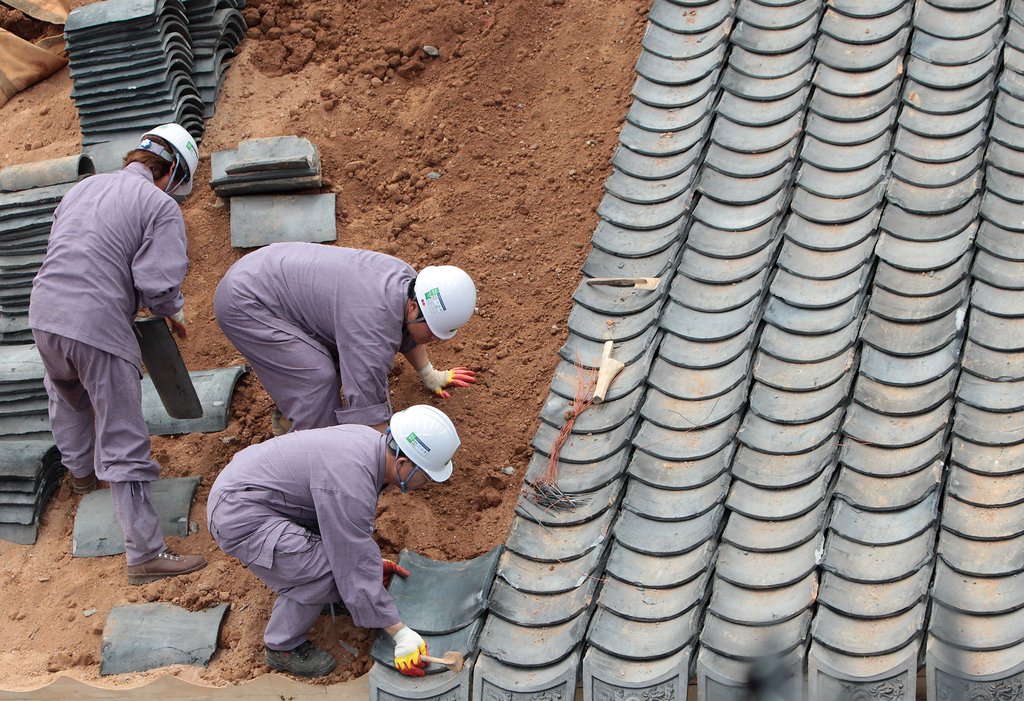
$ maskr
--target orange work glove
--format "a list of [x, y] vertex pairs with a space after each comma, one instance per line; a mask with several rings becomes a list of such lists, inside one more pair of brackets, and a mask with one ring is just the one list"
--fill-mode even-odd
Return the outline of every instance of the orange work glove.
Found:
[[451, 394], [443, 389], [446, 387], [467, 387], [476, 381], [475, 372], [465, 367], [459, 367], [449, 370], [440, 371], [435, 369], [429, 361], [418, 373], [425, 386], [433, 393], [444, 399], [450, 398]]
[[403, 625], [393, 636], [395, 644], [394, 661], [396, 667], [403, 675], [418, 677], [425, 676], [426, 661], [421, 659], [421, 655], [429, 655], [426, 643], [419, 634], [408, 627]]

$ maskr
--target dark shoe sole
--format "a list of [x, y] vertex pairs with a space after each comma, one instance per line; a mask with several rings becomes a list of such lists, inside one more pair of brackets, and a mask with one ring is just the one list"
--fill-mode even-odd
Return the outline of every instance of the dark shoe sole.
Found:
[[208, 563], [204, 562], [192, 568], [178, 572], [158, 574], [128, 574], [128, 583], [131, 585], [143, 585], [165, 578], [183, 575], [198, 571], [206, 567]]
[[291, 674], [295, 676], [307, 678], [316, 678], [326, 676], [333, 672], [337, 666], [336, 660], [324, 671], [320, 672], [316, 671], [312, 671], [304, 673], [288, 669], [286, 665], [277, 665], [272, 663], [268, 660], [265, 660], [266, 664], [274, 671]]

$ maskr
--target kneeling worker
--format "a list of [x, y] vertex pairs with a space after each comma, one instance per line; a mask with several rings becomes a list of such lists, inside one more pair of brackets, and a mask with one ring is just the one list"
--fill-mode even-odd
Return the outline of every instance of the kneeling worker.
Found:
[[387, 569], [372, 535], [378, 497], [385, 486], [394, 485], [404, 493], [448, 479], [453, 469], [451, 459], [461, 442], [453, 424], [443, 412], [427, 405], [416, 405], [394, 414], [384, 434], [364, 425], [345, 425], [298, 431], [249, 447], [237, 453], [213, 484], [207, 507], [209, 530], [222, 550], [236, 558], [278, 594], [265, 632], [266, 662], [273, 669], [311, 678], [328, 674], [337, 666], [332, 654], [313, 646], [306, 636], [326, 604], [343, 601], [356, 626], [384, 629], [395, 641], [395, 666], [404, 674], [421, 677], [426, 664], [419, 656], [429, 652], [421, 636], [400, 622], [396, 605], [381, 581]]

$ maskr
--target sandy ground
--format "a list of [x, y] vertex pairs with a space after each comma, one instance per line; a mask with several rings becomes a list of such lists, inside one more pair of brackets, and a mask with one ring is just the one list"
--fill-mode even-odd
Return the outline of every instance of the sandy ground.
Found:
[[[596, 221], [595, 211], [624, 114], [648, 4], [639, 0], [393, 0], [251, 0], [245, 14], [250, 29], [231, 70], [201, 146], [203, 157], [194, 193], [183, 208], [189, 235], [191, 266], [184, 288], [191, 335], [181, 347], [189, 368], [202, 369], [243, 362], [213, 321], [212, 294], [223, 273], [242, 253], [229, 245], [229, 209], [208, 189], [209, 154], [249, 138], [293, 133], [319, 145], [326, 188], [338, 194], [339, 245], [370, 248], [401, 257], [415, 266], [449, 263], [465, 267], [478, 282], [480, 314], [453, 341], [429, 348], [436, 367], [470, 366], [479, 372], [479, 383], [445, 401], [431, 399], [403, 359], [396, 362], [391, 386], [396, 407], [434, 401], [454, 419], [463, 441], [451, 483], [405, 496], [386, 492], [379, 505], [377, 538], [386, 555], [407, 547], [435, 558], [454, 560], [476, 556], [504, 540], [530, 454], [529, 445], [565, 333], [565, 323]], [[168, 476], [199, 474], [204, 479], [191, 518], [201, 524], [198, 534], [171, 544], [182, 551], [205, 553], [211, 565], [200, 573], [141, 587], [127, 586], [123, 557], [73, 560], [69, 554], [76, 500], [64, 485], [48, 507], [37, 545], [26, 547], [0, 542], [0, 607], [6, 643], [0, 651], [0, 689], [38, 688], [60, 673], [104, 685], [137, 685], [166, 673], [217, 686], [262, 674], [262, 633], [272, 596], [256, 578], [218, 550], [205, 529], [205, 503], [212, 480], [237, 450], [270, 437], [270, 399], [254, 377], [248, 377], [235, 395], [229, 428], [221, 433], [153, 439], [154, 455]], [[197, 609], [227, 600], [232, 605], [209, 669], [189, 667], [99, 678], [98, 659], [104, 618], [114, 605], [160, 599]], [[78, 153], [80, 137], [66, 68], [0, 107], [0, 166]], [[371, 634], [340, 618], [336, 631], [322, 618], [313, 639], [339, 656], [339, 668], [325, 682], [345, 681], [368, 670]], [[361, 652], [354, 661], [334, 641], [340, 638]], [[22, 32], [43, 35], [47, 28], [21, 21]], [[0, 23], [18, 25], [17, 13], [6, 13]], [[424, 44], [440, 49], [436, 59], [422, 53]]]

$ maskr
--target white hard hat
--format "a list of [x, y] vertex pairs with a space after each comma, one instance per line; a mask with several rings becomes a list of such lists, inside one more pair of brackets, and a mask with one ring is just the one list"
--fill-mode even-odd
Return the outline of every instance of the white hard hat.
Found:
[[391, 434], [401, 454], [407, 457], [435, 482], [445, 482], [450, 476], [453, 469], [452, 458], [461, 443], [453, 423], [443, 412], [429, 405], [415, 405], [393, 414], [389, 426]]
[[155, 136], [164, 139], [174, 150], [176, 159], [180, 167], [184, 167], [184, 171], [172, 175], [171, 183], [177, 183], [168, 193], [183, 196], [190, 194], [192, 187], [192, 183], [196, 173], [199, 157], [197, 144], [189, 132], [177, 123], [168, 123], [156, 127], [148, 131], [141, 136], [140, 148], [162, 155], [155, 149], [146, 147], [146, 141], [147, 137]]
[[423, 316], [433, 336], [443, 340], [452, 338], [458, 329], [468, 321], [475, 311], [477, 295], [475, 285], [468, 274], [457, 266], [446, 265], [442, 266], [428, 266], [418, 273], [414, 287], [416, 298]]

